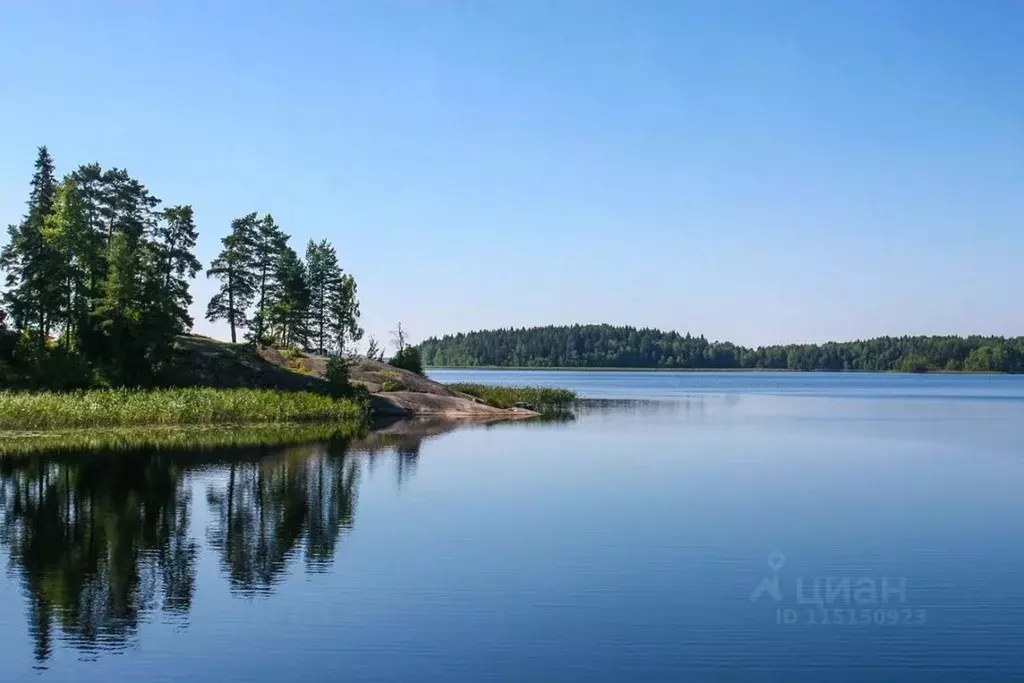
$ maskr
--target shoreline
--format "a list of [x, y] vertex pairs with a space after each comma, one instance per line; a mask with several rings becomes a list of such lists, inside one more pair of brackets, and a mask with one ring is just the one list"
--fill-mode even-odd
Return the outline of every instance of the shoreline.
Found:
[[209, 452], [289, 447], [312, 443], [341, 441], [354, 450], [371, 450], [390, 445], [393, 439], [420, 439], [471, 426], [487, 426], [503, 423], [512, 424], [533, 418], [544, 419], [544, 415], [509, 412], [492, 414], [381, 416], [362, 422], [287, 422], [101, 426], [53, 429], [0, 429], [0, 459], [41, 455], [72, 455], [103, 451], [112, 452], [190, 451]]
[[573, 366], [484, 366], [428, 366], [424, 368], [425, 372], [450, 370], [455, 371], [471, 371], [476, 370], [499, 371], [569, 371], [592, 372], [643, 372], [666, 373], [674, 372], [683, 373], [762, 373], [769, 374], [778, 373], [801, 374], [865, 374], [888, 375], [958, 375], [1009, 376], [1020, 375], [1024, 373], [1016, 373], [992, 371], [954, 370], [937, 369], [924, 372], [914, 372], [895, 370], [880, 371], [866, 370], [800, 370], [776, 368], [667, 368], [645, 367], [617, 367], [591, 366], [587, 367]]

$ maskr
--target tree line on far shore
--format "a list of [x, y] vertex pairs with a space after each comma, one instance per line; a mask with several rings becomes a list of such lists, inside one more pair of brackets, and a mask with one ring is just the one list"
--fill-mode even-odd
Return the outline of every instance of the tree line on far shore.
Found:
[[[105, 169], [96, 163], [83, 165], [59, 179], [47, 148], [39, 148], [24, 219], [8, 228], [9, 240], [0, 253], [0, 267], [6, 274], [0, 318], [0, 387], [39, 386], [60, 389], [93, 386], [150, 386], [162, 384], [172, 371], [174, 339], [192, 328], [190, 282], [203, 269], [194, 252], [198, 234], [193, 209], [188, 205], [166, 206], [125, 169]], [[309, 242], [301, 259], [271, 215], [248, 214], [235, 220], [207, 274], [221, 284], [207, 306], [207, 319], [227, 321], [234, 343], [242, 332], [247, 343], [287, 345], [321, 353], [342, 354], [362, 336], [355, 280], [341, 269], [335, 249], [327, 240]]]
[[900, 371], [904, 372], [959, 371], [1024, 373], [1024, 338], [935, 336], [883, 337], [859, 341], [780, 345], [749, 348], [727, 342], [709, 341], [705, 337], [655, 329], [605, 325], [573, 325], [478, 331], [428, 339], [419, 346], [424, 365], [440, 367], [502, 366], [509, 367], [595, 367], [713, 369], [761, 369], [815, 371]]

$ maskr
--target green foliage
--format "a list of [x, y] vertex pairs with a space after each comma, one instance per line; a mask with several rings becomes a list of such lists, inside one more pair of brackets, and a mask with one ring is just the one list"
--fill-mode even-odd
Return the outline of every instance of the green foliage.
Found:
[[305, 264], [291, 247], [285, 245], [281, 252], [276, 268], [276, 276], [274, 286], [271, 292], [271, 301], [268, 315], [273, 338], [286, 345], [307, 345], [309, 336], [307, 326], [311, 295], [308, 274]]
[[89, 309], [90, 279], [98, 256], [96, 239], [88, 223], [84, 207], [73, 178], [68, 176], [58, 189], [51, 212], [44, 220], [43, 239], [55, 259], [52, 270], [50, 315], [51, 321], [63, 325], [63, 336], [68, 348], [72, 346], [82, 326], [87, 324], [86, 318]]
[[229, 326], [232, 343], [237, 343], [237, 331], [248, 326], [247, 311], [255, 296], [256, 284], [253, 268], [254, 256], [253, 237], [258, 221], [257, 214], [254, 212], [232, 221], [230, 233], [221, 240], [223, 249], [207, 270], [207, 277], [213, 277], [220, 281], [221, 285], [219, 290], [208, 303], [206, 317], [209, 321], [226, 320]]
[[926, 357], [919, 355], [910, 355], [901, 359], [899, 369], [901, 372], [916, 373], [926, 373], [929, 369], [929, 363]]
[[[0, 268], [6, 272], [0, 330], [12, 329], [16, 341], [0, 345], [0, 379], [4, 386], [71, 387], [90, 381], [130, 387], [172, 385], [175, 340], [192, 327], [190, 282], [202, 268], [194, 253], [198, 236], [193, 207], [183, 204], [160, 209], [161, 201], [124, 169], [104, 169], [97, 163], [82, 165], [59, 183], [47, 148], [39, 148], [26, 215], [8, 230], [10, 239], [0, 252]], [[252, 213], [232, 221], [230, 233], [222, 239], [222, 249], [206, 273], [221, 285], [207, 305], [206, 318], [227, 321], [234, 344], [241, 330], [253, 344], [279, 343], [310, 348], [314, 326], [316, 349], [341, 354], [362, 336], [355, 280], [340, 269], [334, 248], [328, 242], [311, 243], [304, 264], [272, 217]], [[13, 352], [29, 336], [38, 347], [37, 357]], [[52, 340], [59, 340], [63, 355], [54, 355]]]
[[250, 237], [252, 246], [252, 274], [255, 285], [256, 306], [252, 324], [251, 339], [257, 344], [264, 343], [270, 317], [274, 291], [278, 290], [277, 278], [281, 260], [287, 245], [288, 236], [281, 231], [269, 213], [257, 221]]
[[418, 348], [414, 346], [409, 346], [397, 352], [389, 361], [390, 365], [421, 375], [425, 373]]
[[154, 230], [154, 250], [155, 266], [162, 277], [153, 279], [158, 282], [162, 279], [162, 287], [152, 294], [164, 303], [157, 309], [164, 311], [169, 318], [166, 323], [169, 328], [176, 330], [189, 330], [193, 322], [187, 310], [193, 300], [189, 290], [189, 284], [203, 268], [193, 253], [198, 237], [192, 206], [173, 206], [164, 210], [161, 215], [162, 219]]
[[[964, 362], [964, 370], [987, 372], [1003, 372], [1011, 369], [1007, 352], [1004, 346], [995, 344], [986, 344], [972, 350]], [[1019, 364], [1010, 371], [1019, 372]]]
[[364, 332], [358, 327], [359, 305], [356, 296], [356, 284], [351, 275], [344, 274], [339, 265], [335, 248], [325, 240], [315, 242], [311, 240], [306, 248], [306, 266], [310, 296], [307, 325], [309, 336], [309, 347], [321, 354], [332, 352], [343, 354], [352, 342], [358, 341]]
[[403, 391], [407, 389], [405, 385], [401, 380], [400, 376], [395, 372], [385, 370], [380, 373], [384, 378], [381, 384], [380, 391], [384, 392]]
[[7, 273], [4, 300], [15, 328], [19, 330], [34, 329], [41, 344], [46, 337], [50, 321], [47, 315], [48, 307], [53, 304], [54, 290], [53, 271], [59, 264], [42, 235], [46, 218], [50, 214], [57, 191], [53, 160], [44, 145], [39, 148], [32, 180], [27, 212], [21, 222], [8, 228], [9, 241], [0, 254], [0, 265]]
[[229, 389], [189, 388], [184, 389], [134, 390], [93, 390], [69, 393], [39, 392], [32, 393], [0, 392], [0, 429], [49, 429], [143, 425], [225, 424], [327, 421], [338, 422], [350, 421], [363, 422], [368, 408], [359, 401], [333, 398], [322, 394], [259, 389]]
[[[575, 325], [481, 331], [429, 339], [419, 346], [425, 365], [440, 367], [498, 366], [505, 367], [612, 367], [635, 368], [825, 370], [838, 371], [898, 371], [953, 367], [971, 371], [1024, 372], [1024, 338], [974, 337], [889, 337], [840, 343], [802, 344], [748, 348], [726, 342], [708, 341], [705, 337], [653, 329], [602, 325]], [[904, 359], [912, 359], [905, 368]]]
[[458, 383], [447, 385], [452, 389], [484, 400], [487, 404], [500, 408], [508, 408], [518, 405], [527, 405], [542, 412], [550, 410], [563, 410], [579, 398], [576, 392], [566, 389], [549, 388], [545, 387], [495, 386], [470, 383]]
[[[5, 304], [18, 334], [31, 334], [41, 354], [33, 358], [0, 350], [0, 357], [16, 379], [30, 386], [65, 388], [87, 385], [102, 377], [115, 384], [137, 386], [155, 384], [168, 366], [174, 338], [191, 327], [189, 283], [200, 267], [192, 253], [197, 236], [191, 207], [177, 206], [159, 212], [160, 201], [123, 169], [104, 170], [97, 164], [84, 165], [57, 184], [51, 159], [45, 148], [41, 148], [32, 183], [28, 214], [18, 226], [12, 226], [11, 238], [0, 257], [0, 265], [7, 271]], [[56, 338], [60, 352], [50, 347]]]
[[327, 359], [325, 366], [325, 372], [324, 377], [328, 385], [330, 394], [337, 397], [345, 396], [349, 394], [351, 390], [351, 386], [349, 383], [349, 373], [350, 369], [348, 359], [341, 357], [335, 356]]
[[0, 334], [0, 387], [13, 388], [42, 388], [54, 390], [67, 390], [84, 388], [94, 385], [97, 381], [95, 374], [87, 360], [77, 351], [68, 349], [64, 344], [48, 344], [41, 346], [34, 330], [21, 333], [7, 332]]
[[328, 312], [328, 327], [330, 342], [337, 353], [344, 353], [348, 350], [350, 343], [358, 342], [363, 337], [363, 331], [358, 324], [360, 313], [355, 280], [350, 274], [343, 274], [336, 282], [336, 286], [330, 297]]

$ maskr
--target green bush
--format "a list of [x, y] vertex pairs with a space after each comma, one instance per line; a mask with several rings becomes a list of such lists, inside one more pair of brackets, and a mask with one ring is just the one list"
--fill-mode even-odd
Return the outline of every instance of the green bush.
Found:
[[421, 359], [419, 351], [416, 347], [407, 347], [397, 353], [389, 360], [389, 364], [395, 367], [409, 371], [419, 375], [424, 375], [423, 365]]
[[56, 343], [39, 344], [39, 336], [32, 332], [18, 333], [5, 331], [0, 333], [0, 388], [24, 388], [33, 387], [61, 391], [86, 388], [95, 384], [97, 380], [96, 373], [82, 354], [66, 348], [63, 337]]
[[349, 360], [341, 357], [334, 356], [329, 358], [326, 362], [325, 369], [325, 379], [328, 384], [329, 390], [332, 396], [339, 397], [348, 396], [351, 392], [351, 386], [349, 382], [349, 375], [350, 365]]
[[406, 389], [405, 385], [397, 380], [388, 378], [384, 380], [380, 386], [380, 391], [385, 392], [402, 391]]

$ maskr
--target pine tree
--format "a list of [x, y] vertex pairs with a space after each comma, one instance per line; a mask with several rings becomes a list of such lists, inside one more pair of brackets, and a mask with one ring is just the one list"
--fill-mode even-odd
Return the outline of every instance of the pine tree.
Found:
[[203, 267], [193, 254], [198, 236], [192, 206], [171, 206], [161, 213], [161, 220], [153, 231], [153, 242], [158, 269], [158, 281], [160, 285], [158, 305], [167, 311], [169, 319], [177, 334], [191, 328], [192, 320], [187, 310], [193, 300], [189, 290], [189, 283]]
[[247, 312], [252, 303], [256, 290], [256, 283], [253, 274], [253, 236], [258, 224], [257, 213], [254, 212], [231, 222], [231, 233], [222, 239], [223, 249], [207, 271], [207, 277], [216, 277], [221, 283], [220, 291], [212, 297], [208, 305], [206, 316], [211, 322], [220, 319], [226, 319], [230, 327], [232, 343], [237, 343], [236, 330], [244, 328], [248, 326]]
[[114, 234], [120, 233], [126, 236], [129, 248], [134, 249], [145, 235], [154, 228], [157, 218], [156, 209], [161, 200], [152, 196], [144, 185], [130, 176], [125, 169], [112, 169], [103, 173], [100, 179], [99, 203], [99, 213], [103, 222], [105, 242], [109, 245]]
[[43, 239], [42, 232], [46, 216], [51, 212], [57, 186], [55, 178], [53, 161], [46, 147], [42, 146], [38, 151], [28, 204], [28, 210], [21, 223], [9, 227], [10, 240], [0, 254], [0, 267], [7, 271], [5, 300], [16, 329], [23, 330], [34, 328], [38, 335], [40, 344], [44, 346], [50, 323], [46, 312], [58, 293], [52, 285], [55, 258]]
[[52, 294], [49, 315], [53, 323], [63, 328], [65, 349], [70, 350], [76, 341], [76, 336], [88, 311], [89, 283], [91, 263], [95, 256], [90, 230], [84, 208], [77, 191], [75, 180], [69, 175], [58, 188], [51, 213], [45, 218], [42, 234], [44, 241], [54, 258], [53, 277], [50, 287]]
[[341, 272], [338, 264], [336, 252], [327, 240], [316, 243], [311, 240], [307, 245], [306, 256], [306, 264], [311, 294], [309, 314], [309, 327], [312, 347], [320, 354], [326, 353], [330, 339], [330, 321], [331, 303], [341, 278]]
[[305, 346], [308, 334], [306, 324], [310, 302], [310, 290], [306, 267], [304, 263], [293, 249], [286, 245], [281, 253], [275, 276], [275, 285], [271, 294], [272, 303], [269, 308], [269, 322], [278, 340], [286, 346]]
[[142, 266], [139, 251], [131, 247], [129, 237], [122, 233], [114, 233], [107, 248], [107, 274], [94, 305], [93, 315], [98, 322], [97, 329], [103, 336], [103, 355], [117, 384], [140, 384], [146, 374], [147, 361], [137, 343], [137, 329], [142, 317]]
[[288, 236], [281, 231], [269, 213], [258, 221], [252, 234], [252, 258], [251, 262], [252, 276], [256, 284], [256, 308], [252, 323], [253, 343], [258, 344], [264, 341], [272, 292], [276, 286], [275, 280], [281, 255], [287, 245]]
[[104, 171], [98, 163], [91, 163], [79, 167], [72, 175], [75, 181], [79, 196], [90, 232], [90, 239], [95, 257], [91, 259], [89, 283], [90, 290], [96, 290], [105, 274], [106, 262], [103, 254], [107, 244], [107, 224], [104, 218], [104, 207], [106, 199], [110, 194], [105, 190]]
[[338, 354], [344, 354], [350, 343], [358, 342], [362, 338], [363, 330], [357, 325], [360, 313], [359, 305], [356, 295], [356, 284], [354, 278], [349, 274], [344, 274], [338, 278], [330, 295], [328, 326], [330, 342]]

